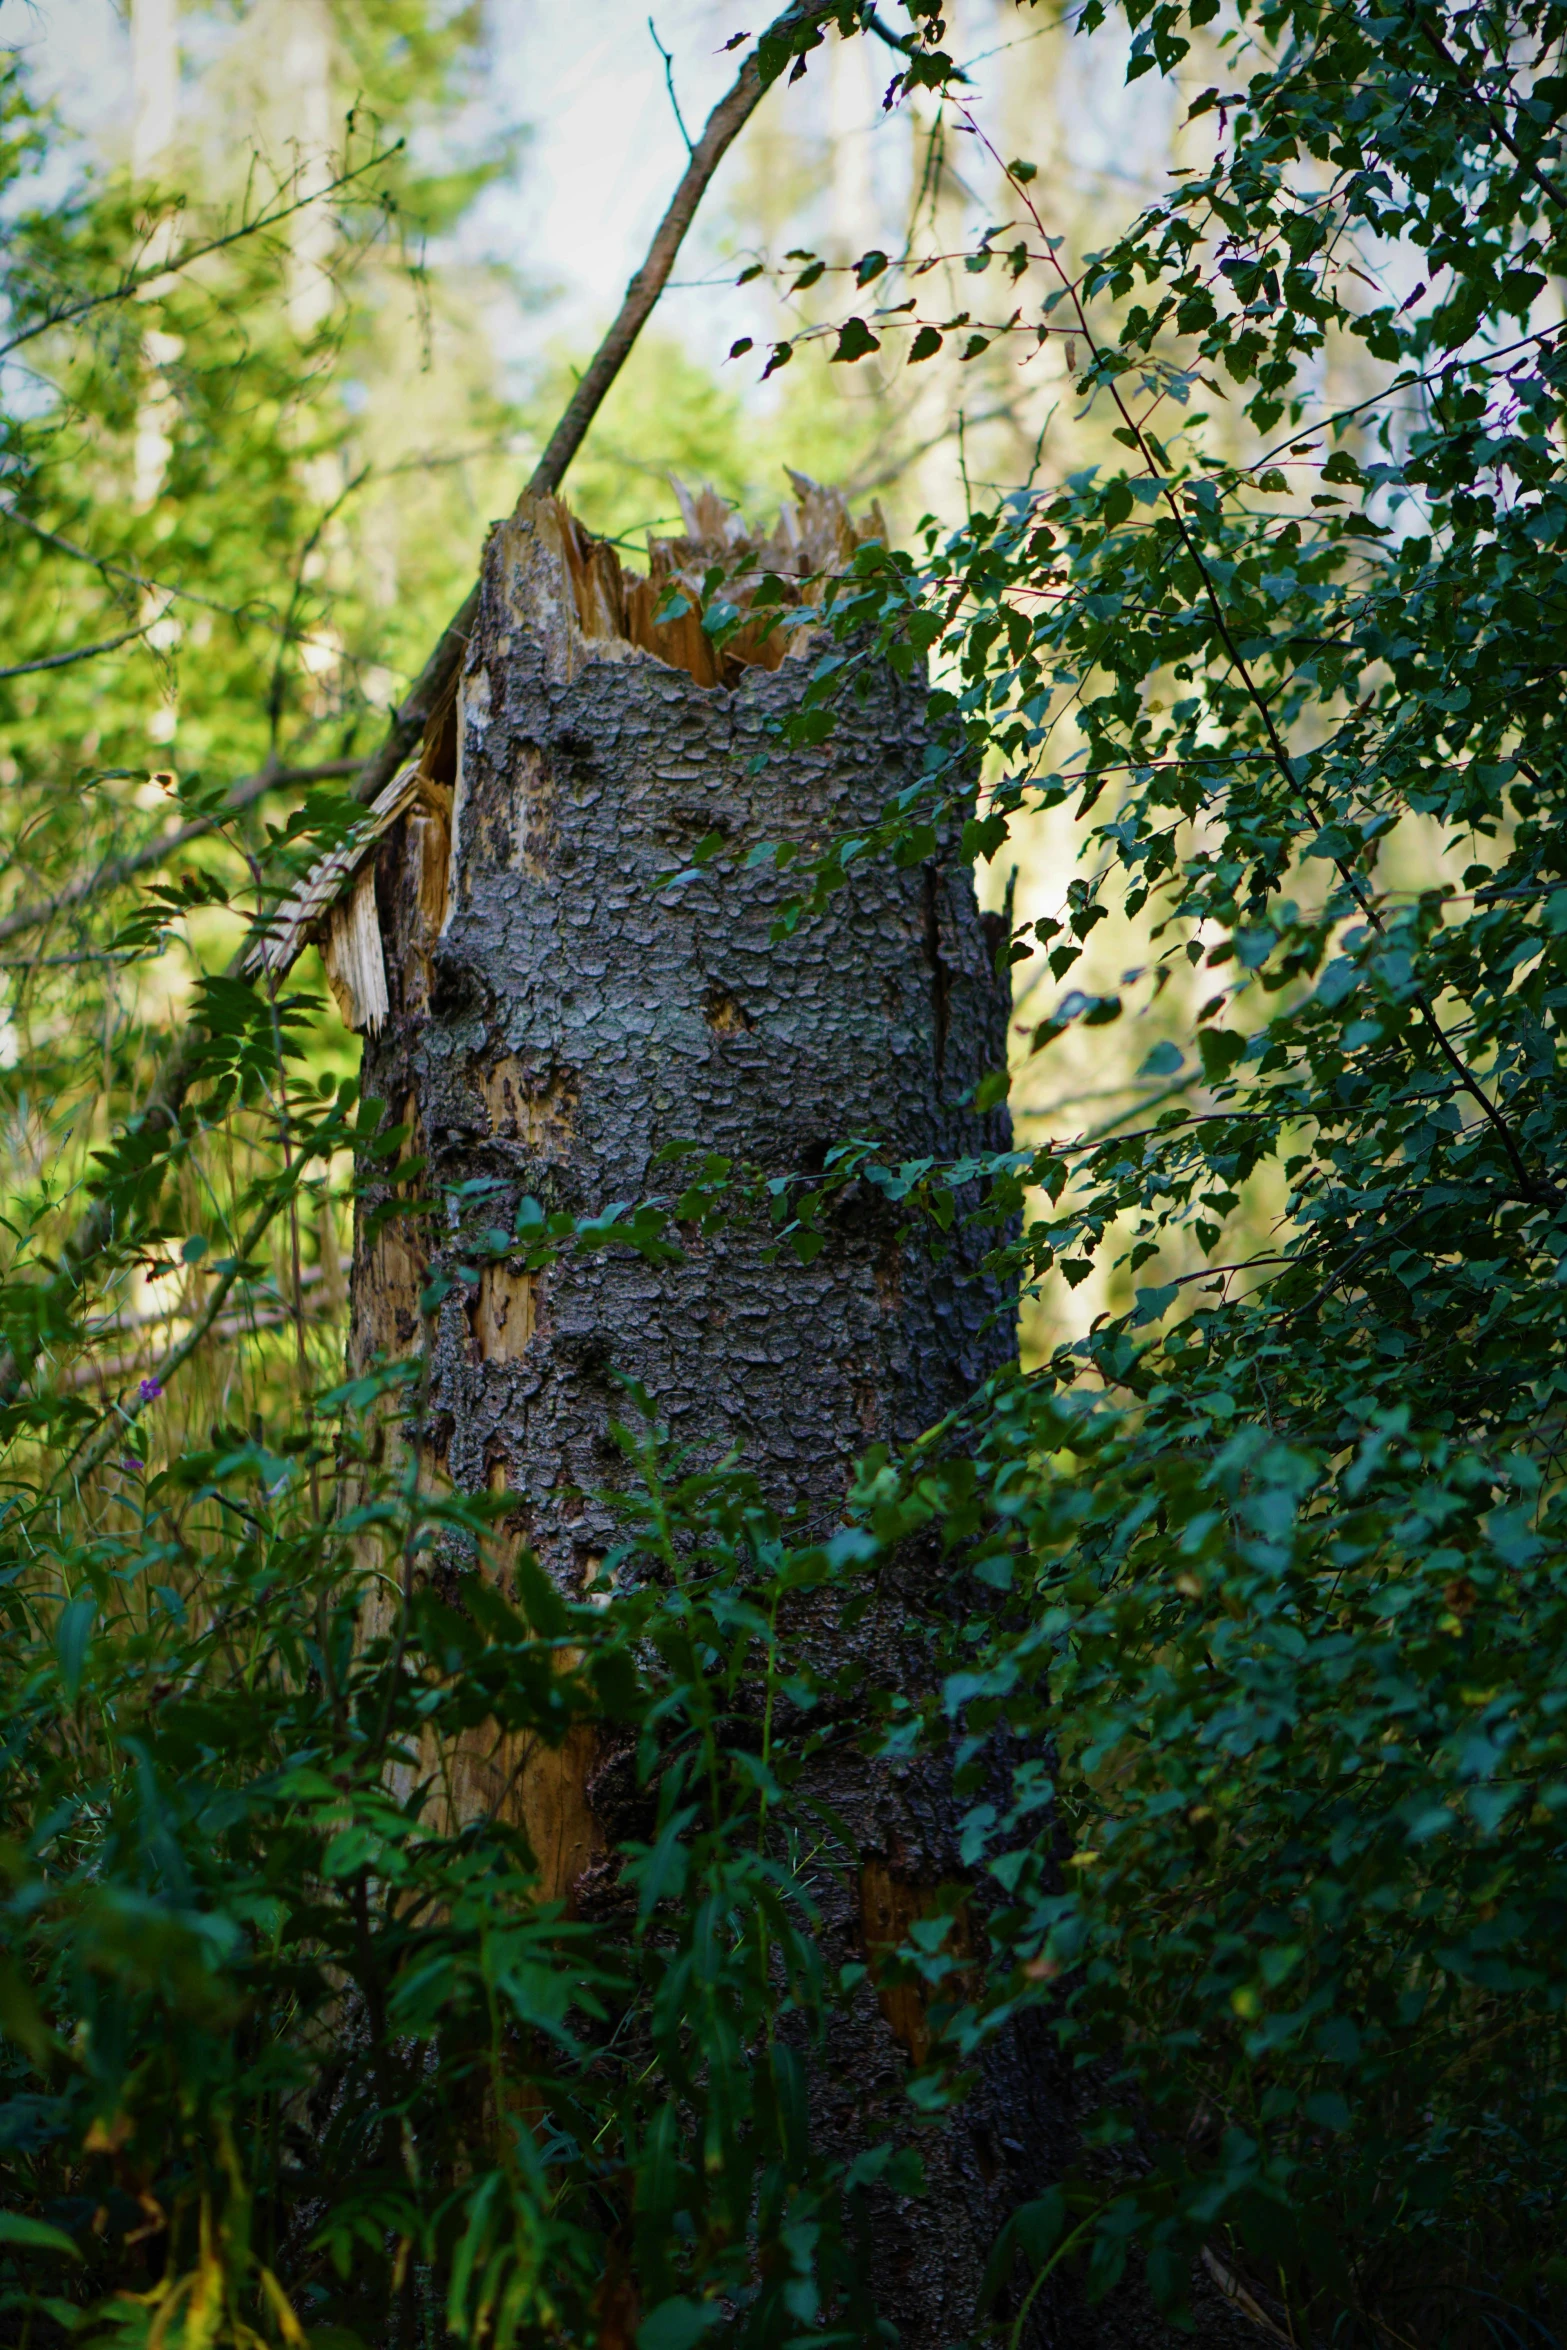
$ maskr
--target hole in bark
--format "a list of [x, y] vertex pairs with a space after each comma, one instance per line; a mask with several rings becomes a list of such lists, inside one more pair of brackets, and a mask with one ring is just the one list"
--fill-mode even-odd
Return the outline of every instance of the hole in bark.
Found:
[[438, 941], [431, 958], [431, 982], [430, 1005], [432, 1015], [443, 1021], [459, 1022], [470, 1019], [487, 1027], [494, 1024], [493, 998], [481, 977], [468, 962], [452, 952], [446, 942]]
[[424, 1457], [427, 1473], [444, 1481], [447, 1476], [450, 1447], [455, 1433], [455, 1416], [448, 1410], [436, 1410], [427, 1419], [420, 1449]]
[[651, 1790], [644, 1788], [638, 1777], [636, 1741], [628, 1737], [605, 1736], [595, 1766], [587, 1782], [587, 1798], [596, 1816], [600, 1820], [610, 1841], [617, 1842], [628, 1835], [642, 1833], [656, 1818], [657, 1805]]
[[[592, 1328], [563, 1333], [558, 1342], [560, 1358], [570, 1365], [575, 1375], [585, 1382], [603, 1386], [607, 1391], [613, 1388], [613, 1356], [611, 1339], [608, 1333]], [[618, 1448], [605, 1435], [609, 1450], [618, 1457]], [[579, 1516], [584, 1513], [579, 1505], [571, 1514]]]
[[710, 1028], [718, 1035], [725, 1036], [754, 1031], [756, 1022], [734, 995], [717, 983], [709, 986], [704, 996], [704, 1014]]
[[479, 1071], [478, 1082], [493, 1138], [516, 1142], [544, 1157], [564, 1157], [571, 1140], [580, 1098], [580, 1080], [571, 1069], [552, 1068], [543, 1076], [530, 1071], [512, 1056], [501, 1056], [488, 1069]]
[[537, 1320], [537, 1276], [528, 1272], [514, 1272], [502, 1263], [484, 1268], [470, 1312], [470, 1325], [482, 1360], [516, 1360], [524, 1353], [535, 1332]]
[[425, 738], [421, 762], [423, 772], [430, 781], [440, 784], [449, 791], [455, 786], [457, 761], [457, 699], [454, 691], [434, 720]]

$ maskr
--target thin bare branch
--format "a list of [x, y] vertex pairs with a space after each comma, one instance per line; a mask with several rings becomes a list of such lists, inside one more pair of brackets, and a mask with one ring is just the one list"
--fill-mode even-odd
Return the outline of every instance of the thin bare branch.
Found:
[[392, 147], [376, 151], [363, 163], [341, 173], [323, 187], [265, 210], [230, 230], [190, 246], [144, 269], [127, 268], [112, 286], [99, 293], [56, 305], [0, 344], [0, 362], [27, 343], [59, 327], [74, 323], [95, 310], [135, 299], [154, 285], [202, 260], [283, 223], [301, 211], [365, 177], [401, 150], [400, 139]]
[[0, 668], [0, 681], [61, 668], [107, 654], [144, 635], [151, 623], [144, 622], [110, 639]]

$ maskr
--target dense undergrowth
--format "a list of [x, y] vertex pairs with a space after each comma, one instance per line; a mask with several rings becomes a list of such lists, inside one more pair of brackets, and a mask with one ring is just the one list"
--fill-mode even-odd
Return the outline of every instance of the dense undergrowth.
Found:
[[[1212, 149], [1107, 253], [1058, 263], [1037, 173], [1006, 166], [1012, 220], [971, 257], [1022, 348], [1067, 332], [1083, 398], [1115, 407], [1125, 469], [1017, 485], [911, 552], [864, 551], [833, 597], [842, 632], [796, 725], [821, 732], [868, 651], [940, 662], [929, 787], [806, 877], [798, 918], [864, 854], [927, 857], [978, 753], [993, 780], [965, 846], [989, 856], [1031, 806], [1076, 811], [1085, 872], [1009, 949], [1062, 989], [1026, 1043], [1136, 1019], [1179, 970], [1212, 974], [1188, 1033], [1147, 1055], [1164, 1090], [1139, 1123], [960, 1168], [881, 1166], [872, 1137], [772, 1199], [780, 1246], [831, 1247], [833, 1191], [852, 1179], [940, 1232], [983, 1175], [996, 1247], [1026, 1283], [1076, 1282], [1117, 1251], [1141, 1279], [1131, 1309], [993, 1388], [905, 1460], [868, 1459], [833, 1544], [802, 1548], [738, 1465], [671, 1459], [651, 1400], [627, 1395], [625, 1537], [594, 1607], [567, 1601], [519, 1556], [520, 1615], [482, 1574], [490, 1504], [422, 1485], [418, 1363], [337, 1385], [334, 1322], [303, 1305], [361, 1169], [403, 1147], [330, 1065], [308, 996], [276, 1005], [211, 975], [191, 998], [205, 1062], [179, 1125], [85, 1123], [113, 1246], [74, 1261], [47, 1150], [9, 1202], [4, 1619], [3, 2311], [7, 2339], [296, 2345], [639, 2339], [646, 2350], [876, 2338], [859, 2247], [873, 2191], [917, 2191], [918, 2140], [964, 2092], [965, 2068], [1019, 2002], [1039, 2009], [1103, 2098], [1077, 2170], [1011, 2224], [974, 2327], [1021, 2339], [1026, 2294], [1069, 2266], [1099, 2292], [1134, 2254], [1178, 2312], [1198, 2263], [1298, 2343], [1554, 2344], [1565, 2317], [1562, 1942], [1567, 1920], [1567, 1552], [1560, 1453], [1567, 1325], [1561, 1028], [1567, 973], [1563, 734], [1563, 10], [1132, 7], [1133, 71], [1207, 72]], [[871, 1746], [949, 1741], [970, 1798], [971, 1920], [925, 1919], [887, 1967], [923, 1987], [937, 2039], [911, 2083], [908, 2137], [833, 2175], [811, 2153], [808, 2053], [834, 2004], [872, 1996], [861, 1970], [823, 1971], [811, 1887], [851, 1857], [800, 1791], [827, 1695], [790, 1598], [827, 1583], [854, 1594], [912, 1534], [939, 1542], [951, 1580], [922, 1713], [856, 1692]], [[531, 1755], [590, 1721], [618, 1743], [617, 1842], [591, 1900], [548, 1902], [522, 1830], [450, 1819], [441, 1773], [464, 1739]], [[113, 915], [92, 952], [134, 958], [192, 914], [220, 922], [347, 820], [317, 798], [283, 838], [229, 828], [206, 877]], [[436, 1277], [580, 1246], [670, 1247], [677, 1212], [752, 1213], [769, 1197], [709, 1163], [702, 1198], [580, 1228], [539, 1218], [453, 1246]], [[129, 1384], [101, 1366], [125, 1333], [103, 1301], [131, 1266], [184, 1285], [165, 1351]], [[901, 310], [902, 263], [863, 262], [838, 356], [952, 328]], [[11, 422], [21, 501], [46, 499], [61, 442], [24, 409]], [[144, 1086], [159, 1014], [146, 999], [105, 1045], [117, 1087]], [[65, 1030], [41, 1022], [39, 1059], [7, 1071], [12, 1120], [27, 1130]], [[1110, 906], [1143, 926], [1139, 968], [1100, 968], [1093, 937]], [[239, 1410], [218, 1339], [247, 1300], [255, 1377]], [[940, 17], [921, 3], [910, 75], [943, 82]], [[103, 272], [119, 216], [49, 266]], [[861, 11], [802, 9], [782, 53]], [[21, 110], [14, 174], [42, 135]], [[366, 1640], [366, 1578], [389, 1596]]]

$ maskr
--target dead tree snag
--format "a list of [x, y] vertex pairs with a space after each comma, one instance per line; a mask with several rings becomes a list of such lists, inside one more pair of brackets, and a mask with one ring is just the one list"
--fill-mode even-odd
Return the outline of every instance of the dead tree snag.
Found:
[[[758, 761], [810, 672], [787, 633], [756, 628], [716, 658], [694, 615], [656, 618], [669, 579], [700, 576], [715, 554], [802, 577], [842, 558], [850, 528], [839, 501], [802, 483], [801, 504], [769, 541], [748, 540], [717, 500], [689, 503], [686, 538], [654, 550], [651, 580], [634, 579], [551, 498], [530, 500], [493, 535], [449, 742], [426, 750], [426, 789], [378, 842], [373, 870], [389, 1002], [383, 1026], [366, 1036], [364, 1088], [419, 1131], [431, 1190], [492, 1178], [499, 1223], [518, 1194], [579, 1214], [673, 1188], [654, 1154], [679, 1137], [776, 1172], [811, 1171], [846, 1136], [872, 1136], [895, 1161], [1005, 1147], [1006, 1115], [971, 1109], [977, 1081], [1005, 1058], [1007, 1004], [968, 871], [954, 861], [902, 872], [868, 859], [822, 913], [776, 944], [769, 933], [788, 879], [744, 856], [762, 838], [812, 845], [868, 822], [920, 770], [925, 689], [881, 668], [823, 747]], [[734, 1222], [665, 1267], [606, 1252], [529, 1276], [496, 1268], [441, 1309], [430, 1396], [445, 1472], [459, 1486], [514, 1495], [514, 1530], [564, 1588], [582, 1590], [616, 1535], [600, 1493], [625, 1472], [608, 1427], [627, 1410], [616, 1373], [640, 1380], [675, 1437], [717, 1454], [737, 1443], [772, 1499], [826, 1533], [839, 1519], [853, 1462], [871, 1442], [902, 1443], [932, 1425], [1013, 1352], [1012, 1302], [981, 1270], [982, 1244], [960, 1233], [944, 1259], [904, 1237], [876, 1195], [844, 1200], [815, 1262], [767, 1261], [768, 1232]], [[950, 1790], [935, 1765], [874, 1765], [847, 1733], [822, 1771], [822, 1795], [852, 1827], [859, 1857], [823, 1890], [832, 1964], [866, 1959], [873, 1976], [817, 2087], [818, 2128], [843, 2153], [906, 2125], [899, 2084], [928, 2041], [918, 1994], [873, 1982], [878, 1960], [961, 1879]], [[877, 2293], [907, 2344], [954, 2340], [969, 2324], [986, 2251], [1012, 2205], [1057, 2174], [1067, 2133], [1043, 2067], [1022, 2063], [1016, 2045], [999, 2049], [969, 2110], [925, 2147], [931, 2192], [878, 2224]], [[551, 1890], [568, 1894], [595, 1841], [591, 1741], [536, 1762], [495, 1751], [463, 1760], [448, 1798], [458, 1808], [503, 1802], [529, 1829]], [[916, 1684], [920, 1561], [854, 1633], [869, 1672]], [[360, 1364], [391, 1342], [381, 1257], [361, 1246], [354, 1270], [354, 1349]], [[716, 832], [723, 852], [673, 898], [655, 885]], [[429, 879], [449, 756], [451, 848], [444, 889]]]

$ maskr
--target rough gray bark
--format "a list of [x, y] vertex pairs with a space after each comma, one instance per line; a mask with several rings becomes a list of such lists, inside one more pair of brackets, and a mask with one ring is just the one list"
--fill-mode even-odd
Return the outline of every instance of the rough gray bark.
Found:
[[[919, 766], [922, 693], [884, 673], [833, 744], [747, 773], [808, 671], [796, 661], [716, 691], [624, 643], [518, 627], [514, 573], [540, 560], [527, 519], [496, 533], [463, 688], [451, 898], [442, 934], [421, 953], [408, 936], [411, 892], [382, 904], [395, 999], [386, 1036], [367, 1051], [363, 1084], [405, 1115], [411, 1097], [436, 1185], [487, 1175], [573, 1213], [680, 1187], [655, 1151], [680, 1137], [779, 1173], [814, 1169], [845, 1136], [873, 1136], [894, 1159], [1006, 1146], [1005, 1112], [978, 1121], [960, 1105], [1004, 1055], [1006, 1010], [967, 870], [866, 865], [823, 914], [776, 947], [768, 941], [787, 877], [737, 870], [748, 846], [766, 837], [808, 843], [869, 820]], [[611, 1538], [611, 1518], [589, 1496], [616, 1473], [605, 1419], [626, 1409], [610, 1369], [643, 1381], [677, 1438], [740, 1444], [774, 1499], [835, 1519], [853, 1460], [870, 1442], [914, 1437], [1016, 1350], [1010, 1302], [978, 1275], [964, 1239], [943, 1266], [893, 1239], [893, 1220], [868, 1200], [851, 1202], [816, 1263], [763, 1262], [767, 1233], [751, 1227], [692, 1242], [686, 1265], [657, 1270], [619, 1251], [572, 1263], [524, 1286], [489, 1273], [461, 1332], [454, 1312], [443, 1323], [436, 1396], [452, 1477], [480, 1487], [503, 1468], [533, 1548], [558, 1575], [576, 1581]], [[725, 835], [726, 854], [672, 903], [655, 886], [709, 832]]]
[[[949, 863], [903, 872], [869, 860], [824, 912], [775, 945], [769, 929], [789, 884], [771, 868], [744, 870], [745, 851], [762, 838], [812, 844], [867, 822], [920, 768], [924, 690], [880, 669], [826, 746], [752, 766], [810, 669], [795, 658], [714, 688], [622, 639], [583, 584], [582, 549], [549, 501], [526, 505], [492, 537], [460, 698], [450, 866], [440, 814], [427, 809], [382, 845], [376, 879], [393, 1005], [384, 1033], [366, 1044], [364, 1084], [429, 1154], [428, 1190], [495, 1177], [498, 1224], [520, 1192], [578, 1214], [675, 1188], [653, 1154], [679, 1137], [779, 1173], [816, 1169], [833, 1143], [866, 1135], [895, 1160], [1006, 1147], [1007, 1117], [966, 1107], [980, 1076], [1004, 1061], [1007, 1000], [967, 868]], [[562, 1586], [581, 1588], [615, 1535], [597, 1492], [625, 1473], [608, 1424], [628, 1410], [616, 1373], [642, 1381], [675, 1436], [716, 1454], [737, 1443], [773, 1501], [826, 1531], [839, 1517], [852, 1464], [871, 1442], [901, 1443], [926, 1429], [1015, 1351], [1014, 1300], [980, 1270], [981, 1244], [960, 1233], [945, 1260], [904, 1239], [875, 1194], [846, 1202], [814, 1264], [766, 1260], [767, 1232], [733, 1225], [664, 1269], [619, 1252], [570, 1261], [535, 1279], [491, 1269], [471, 1302], [443, 1308], [432, 1389], [433, 1441], [458, 1485], [514, 1494], [516, 1529]], [[963, 2113], [922, 2141], [930, 2192], [879, 2212], [873, 2254], [877, 2304], [912, 2350], [954, 2342], [970, 2329], [985, 2256], [1009, 2210], [1061, 2175], [1071, 2156], [1069, 2107], [1041, 2036], [998, 2046]], [[853, 1829], [859, 1862], [821, 1883], [829, 1968], [896, 1943], [962, 1870], [950, 1787], [940, 1764], [871, 1765], [847, 1735], [822, 1764], [819, 1791]], [[915, 1993], [865, 1988], [817, 2083], [813, 2127], [833, 2154], [909, 2128], [900, 2084], [925, 2030]], [[523, 1787], [520, 1809], [554, 1890], [583, 1898], [605, 1826], [589, 1740]], [[355, 1254], [353, 1347], [359, 1360], [412, 1343], [421, 1269], [395, 1224]], [[911, 1559], [852, 1637], [867, 1674], [918, 1687], [920, 1614], [934, 1601], [928, 1563]], [[725, 853], [671, 901], [654, 884], [714, 831]], [[484, 1805], [505, 1776], [474, 1768], [456, 1801]], [[1041, 2296], [1031, 2339], [1057, 2339], [1058, 2304]]]

